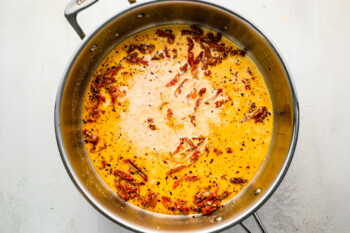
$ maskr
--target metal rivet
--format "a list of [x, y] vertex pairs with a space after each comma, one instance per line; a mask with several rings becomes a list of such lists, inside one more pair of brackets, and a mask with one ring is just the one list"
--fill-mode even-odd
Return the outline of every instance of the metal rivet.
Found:
[[119, 33], [116, 33], [115, 36], [118, 37], [119, 35]]
[[220, 216], [219, 216], [214, 219], [214, 220], [218, 222], [220, 222], [223, 218]]
[[145, 13], [140, 13], [136, 15], [136, 18], [140, 19], [144, 17], [145, 15]]
[[227, 28], [229, 27], [225, 26], [224, 29], [227, 30]]
[[263, 190], [260, 188], [258, 188], [255, 192], [254, 194], [256, 195], [261, 194], [259, 193]]
[[93, 52], [96, 48], [98, 46], [94, 45], [90, 48], [90, 52]]

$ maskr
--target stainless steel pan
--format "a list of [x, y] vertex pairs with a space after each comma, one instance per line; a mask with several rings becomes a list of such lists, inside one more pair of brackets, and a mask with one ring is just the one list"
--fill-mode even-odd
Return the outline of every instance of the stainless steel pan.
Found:
[[[299, 118], [298, 102], [293, 84], [289, 73], [282, 59], [273, 45], [257, 28], [237, 14], [229, 10], [214, 4], [200, 1], [169, 0], [155, 1], [133, 5], [128, 9], [117, 14], [108, 20], [86, 37], [76, 21], [76, 13], [92, 4], [98, 0], [73, 0], [67, 8], [65, 13], [67, 18], [83, 40], [69, 61], [58, 89], [55, 110], [55, 127], [58, 146], [63, 161], [69, 175], [79, 191], [97, 210], [113, 221], [127, 228], [143, 232], [193, 232], [197, 231], [206, 232], [219, 231], [239, 223], [257, 210], [273, 193], [281, 182], [291, 162], [296, 145], [298, 132]], [[208, 216], [171, 216], [151, 213], [124, 202], [105, 184], [94, 169], [86, 153], [82, 137], [80, 120], [83, 96], [91, 76], [102, 59], [119, 43], [133, 34], [148, 28], [166, 24], [197, 24], [210, 29], [221, 32], [243, 48], [247, 49], [249, 55], [255, 62], [263, 74], [271, 94], [274, 110], [274, 129], [272, 141], [268, 155], [258, 173], [248, 186], [221, 209]]]

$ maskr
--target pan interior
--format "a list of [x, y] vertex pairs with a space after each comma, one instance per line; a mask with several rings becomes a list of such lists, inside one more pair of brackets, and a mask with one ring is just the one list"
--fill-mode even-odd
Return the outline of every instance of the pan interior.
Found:
[[[56, 127], [59, 145], [63, 160], [70, 175], [77, 187], [88, 200], [92, 204], [101, 212], [114, 221], [127, 227], [140, 231], [186, 232], [191, 231], [216, 231], [237, 223], [246, 217], [267, 199], [283, 177], [291, 159], [296, 137], [295, 132], [297, 116], [295, 95], [287, 72], [277, 53], [266, 38], [246, 21], [237, 15], [219, 7], [206, 3], [195, 1], [156, 1], [138, 5], [131, 9], [115, 16], [103, 25], [84, 41], [72, 59], [65, 74], [58, 96], [56, 110]], [[209, 29], [222, 33], [242, 48], [246, 48], [250, 56], [263, 74], [269, 89], [274, 110], [274, 132], [269, 152], [261, 168], [251, 183], [220, 210], [215, 212], [208, 216], [171, 216], [152, 213], [123, 202], [112, 192], [99, 176], [93, 167], [86, 153], [81, 133], [80, 117], [83, 97], [91, 76], [103, 58], [118, 44], [131, 35], [148, 28], [167, 24], [197, 24]], [[257, 189], [262, 189], [259, 194], [255, 196]], [[221, 221], [216, 221], [220, 217]]]

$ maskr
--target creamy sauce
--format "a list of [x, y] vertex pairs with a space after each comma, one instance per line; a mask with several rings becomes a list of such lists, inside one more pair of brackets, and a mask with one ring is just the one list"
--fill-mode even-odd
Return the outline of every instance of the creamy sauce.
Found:
[[[199, 37], [205, 38], [209, 30], [203, 29], [203, 35], [181, 35], [181, 30], [191, 30], [188, 26], [173, 25], [153, 28], [136, 34], [117, 46], [101, 63], [92, 78], [83, 103], [82, 124], [87, 151], [94, 166], [103, 180], [122, 198], [137, 206], [155, 212], [169, 214], [203, 213], [209, 214], [238, 193], [251, 181], [259, 169], [267, 154], [271, 141], [273, 125], [272, 106], [269, 93], [260, 71], [247, 54], [224, 36], [215, 44], [230, 49], [225, 52], [214, 51], [213, 45], [199, 42]], [[211, 48], [210, 56], [223, 58], [214, 65], [205, 65], [205, 53], [196, 68], [189, 59], [189, 43], [187, 36], [195, 43], [193, 48], [194, 60], [206, 48]], [[170, 44], [166, 37], [159, 36], [157, 29], [175, 36], [174, 42]], [[131, 51], [132, 46], [146, 44], [145, 47]], [[181, 170], [171, 173], [177, 166], [182, 166]], [[193, 33], [200, 32], [195, 27]], [[132, 56], [137, 51], [137, 58]], [[187, 63], [187, 71], [183, 70]], [[213, 197], [207, 197], [211, 192]], [[203, 204], [205, 200], [210, 204]], [[176, 77], [176, 81], [170, 82]]]

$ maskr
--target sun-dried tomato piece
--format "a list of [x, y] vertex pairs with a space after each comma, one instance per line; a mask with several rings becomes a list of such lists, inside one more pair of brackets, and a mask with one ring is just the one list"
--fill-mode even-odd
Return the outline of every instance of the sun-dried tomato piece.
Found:
[[208, 215], [210, 214], [218, 208], [218, 206], [210, 205], [207, 206], [203, 208], [202, 209], [202, 215]]
[[170, 175], [175, 173], [187, 167], [186, 165], [180, 165], [172, 169], [167, 172], [167, 175]]
[[141, 177], [146, 183], [148, 179], [148, 178], [146, 174], [133, 162], [129, 159], [125, 159], [124, 161], [130, 165], [130, 167], [134, 169]]
[[197, 175], [187, 175], [186, 178], [187, 181], [196, 181], [200, 179]]
[[132, 44], [130, 45], [129, 46], [129, 50], [128, 48], [127, 53], [130, 53], [137, 49], [138, 50], [143, 54], [146, 54], [148, 51], [148, 53], [152, 53], [154, 51], [155, 47], [155, 45], [153, 44], [148, 44], [150, 45], [144, 44], [136, 45]]
[[182, 137], [180, 140], [183, 142], [185, 142], [190, 146], [194, 148], [198, 148], [197, 147], [193, 142], [192, 140], [186, 137]]
[[201, 51], [198, 56], [194, 59], [193, 64], [194, 65], [198, 65], [201, 60], [202, 62], [202, 60], [204, 53], [205, 52]]
[[134, 178], [129, 174], [119, 169], [118, 169], [114, 171], [114, 175], [120, 177], [122, 179], [129, 181], [134, 181]]
[[168, 87], [175, 85], [179, 80], [179, 77], [182, 75], [178, 73], [179, 74], [176, 74], [175, 78], [169, 81], [165, 86]]
[[189, 213], [189, 208], [185, 206], [187, 203], [188, 202], [179, 199], [174, 202], [176, 208], [184, 213]]
[[182, 149], [183, 142], [181, 141], [177, 147], [174, 152], [170, 153], [172, 155], [176, 154], [178, 152]]
[[199, 96], [203, 96], [206, 91], [206, 88], [201, 88], [199, 91]]
[[157, 195], [159, 195], [152, 192], [153, 191], [149, 191], [141, 200], [141, 204], [145, 207], [150, 207], [154, 208], [156, 205], [158, 200], [157, 199]]
[[195, 25], [191, 25], [190, 28], [193, 30], [185, 30], [187, 29], [180, 31], [182, 32], [181, 35], [185, 35], [198, 36], [202, 36], [203, 34], [203, 32], [201, 28]]
[[84, 135], [88, 137], [87, 141], [88, 139], [88, 143], [89, 142], [95, 145], [97, 144], [99, 140], [99, 136], [96, 134], [94, 134], [90, 131], [86, 129], [84, 129], [83, 132]]
[[188, 79], [185, 79], [177, 88], [174, 93], [175, 97], [177, 97], [180, 93], [181, 95], [181, 88], [183, 87], [184, 83], [188, 81]]
[[191, 52], [194, 47], [194, 43], [192, 39], [189, 37], [187, 37], [188, 47], [189, 45], [188, 50], [188, 52]]
[[165, 55], [167, 58], [171, 58], [170, 54], [166, 46], [165, 45], [164, 50]]
[[138, 56], [138, 53], [136, 52], [133, 53], [129, 54], [128, 55], [126, 58], [126, 60], [130, 63], [140, 65], [140, 64], [148, 66], [148, 64], [149, 66], [148, 61], [143, 60], [143, 58], [136, 57]]
[[222, 34], [218, 32], [217, 32], [215, 37], [214, 34], [210, 32], [208, 33], [207, 33], [206, 37], [212, 42], [214, 43], [218, 43], [221, 39], [222, 38]]
[[247, 182], [249, 180], [246, 179], [235, 177], [231, 178], [230, 177], [230, 182], [234, 184], [242, 184]]
[[191, 68], [193, 65], [194, 61], [194, 57], [193, 52], [189, 52], [188, 55], [188, 63], [190, 66]]
[[130, 198], [129, 194], [126, 191], [124, 187], [120, 181], [116, 180], [115, 183], [116, 189], [117, 187], [117, 192], [118, 196], [122, 198], [125, 201], [129, 200]]
[[164, 59], [164, 53], [158, 53], [160, 54], [156, 54], [150, 59], [153, 60], [159, 60]]
[[221, 201], [222, 200], [228, 197], [231, 193], [230, 192], [226, 190], [227, 191], [225, 191], [221, 194], [217, 195], [217, 200]]
[[162, 196], [162, 201], [161, 201], [165, 208], [169, 210], [171, 210], [171, 206], [168, 204], [171, 204], [171, 202], [170, 198], [166, 197], [167, 196]]
[[252, 115], [251, 118], [254, 119], [255, 119], [255, 123], [260, 122], [262, 122], [264, 118], [266, 118], [268, 114], [267, 108], [265, 106], [261, 106], [263, 107], [259, 107]]
[[124, 90], [125, 91], [121, 91], [115, 86], [110, 86], [109, 90], [110, 96], [111, 94], [112, 103], [115, 103], [117, 98], [119, 97], [123, 97], [126, 96], [126, 91]]
[[244, 57], [246, 53], [246, 50], [236, 49], [238, 50], [232, 50], [230, 53], [231, 57], [232, 56], [236, 55]]
[[179, 179], [174, 182], [173, 189], [176, 189], [183, 180], [185, 178], [183, 177]]
[[165, 32], [161, 30], [158, 29], [156, 32], [156, 34], [157, 36], [167, 38], [167, 42], [170, 44], [174, 43], [175, 37], [175, 35], [174, 34], [169, 32]]

